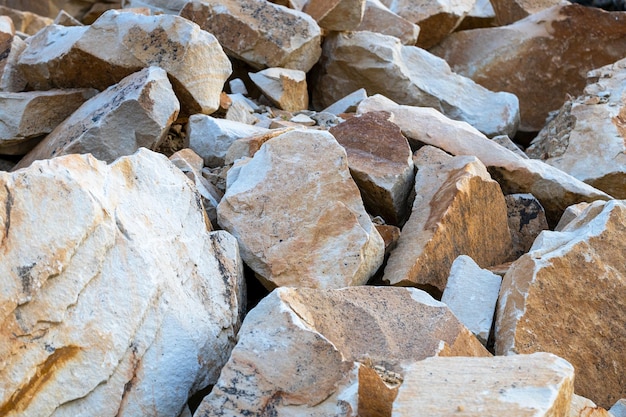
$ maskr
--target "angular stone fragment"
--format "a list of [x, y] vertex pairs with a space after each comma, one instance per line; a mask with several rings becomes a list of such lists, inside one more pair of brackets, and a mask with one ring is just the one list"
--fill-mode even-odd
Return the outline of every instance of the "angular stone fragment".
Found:
[[[612, 63], [626, 56], [626, 13], [612, 13], [596, 8], [563, 2], [558, 5], [532, 15], [511, 25], [472, 31], [463, 31], [452, 34], [439, 45], [432, 49], [433, 53], [445, 59], [454, 71], [493, 91], [507, 91], [518, 96], [521, 116], [520, 130], [529, 132], [542, 130], [548, 113], [561, 107], [567, 95], [579, 96], [585, 85], [585, 75], [587, 71]], [[588, 30], [593, 27], [599, 30]]]
[[2, 358], [0, 384], [0, 414], [7, 417], [146, 415], [169, 417], [180, 415], [189, 396], [215, 381], [232, 348], [244, 303], [242, 267], [235, 239], [224, 231], [209, 233], [198, 195], [186, 177], [163, 156], [143, 149], [131, 157], [123, 157], [109, 166], [88, 155], [72, 155], [34, 163], [31, 167], [12, 173], [0, 173], [0, 224], [3, 250], [0, 256], [0, 354]]
[[262, 0], [195, 0], [187, 3], [179, 15], [198, 24], [205, 30], [213, 34], [229, 55], [246, 62], [255, 68], [278, 67], [301, 70], [307, 73], [318, 60], [321, 54], [321, 31], [316, 22], [307, 14]]
[[568, 413], [567, 417], [617, 417], [619, 416], [614, 416], [602, 407], [598, 407], [594, 402], [584, 397], [574, 394], [571, 401], [569, 415]]
[[18, 36], [13, 36], [9, 44], [3, 45], [4, 50], [1, 54], [5, 57], [0, 60], [0, 67], [2, 70], [2, 74], [0, 80], [0, 91], [13, 92], [20, 92], [24, 91], [27, 85], [27, 82], [22, 74], [16, 68], [20, 55], [27, 48], [27, 43]]
[[407, 141], [397, 126], [389, 121], [390, 113], [380, 112], [371, 112], [358, 117], [352, 118], [330, 129], [330, 132], [346, 150], [348, 157], [348, 164], [351, 174], [360, 190], [364, 205], [370, 214], [383, 217], [387, 224], [401, 225], [406, 217], [408, 209], [408, 196], [413, 184], [415, 174], [411, 150]]
[[83, 24], [64, 10], [60, 10], [53, 22], [53, 23], [57, 25], [68, 26], [83, 26]]
[[513, 244], [513, 249], [515, 257], [519, 257], [528, 251], [541, 231], [549, 229], [544, 210], [539, 201], [531, 194], [510, 194], [505, 196], [505, 200], [507, 204], [508, 218], [509, 230], [510, 228]]
[[497, 26], [501, 26], [508, 25], [517, 21], [561, 3], [561, 0], [491, 0], [492, 5], [496, 15]]
[[574, 368], [565, 360], [549, 353], [536, 353], [531, 355], [520, 355], [486, 358], [438, 357], [430, 358], [411, 364], [405, 371], [404, 382], [399, 388], [397, 397], [394, 402], [392, 416], [397, 417], [411, 417], [419, 409], [419, 415], [438, 417], [448, 417], [457, 415], [476, 416], [541, 417], [566, 416], [573, 392], [574, 376]]
[[365, 8], [362, 20], [356, 31], [366, 31], [380, 33], [385, 35], [394, 36], [400, 40], [404, 45], [415, 45], [417, 41], [420, 31], [419, 26], [405, 19], [393, 12], [379, 0], [366, 0], [365, 4]]
[[264, 143], [273, 138], [279, 136], [288, 131], [295, 130], [292, 126], [291, 128], [269, 130], [265, 133], [257, 134], [252, 136], [248, 136], [237, 139], [232, 143], [228, 150], [224, 159], [224, 165], [232, 165], [237, 159], [244, 158], [251, 158], [260, 148]]
[[626, 399], [620, 399], [609, 409], [610, 413], [615, 417], [626, 417]]
[[353, 92], [340, 99], [323, 110], [323, 112], [327, 112], [336, 115], [343, 113], [356, 112], [357, 107], [359, 103], [367, 97], [367, 92], [363, 87]]
[[626, 384], [626, 351], [622, 348], [626, 340], [624, 301], [626, 297], [626, 205], [623, 201], [613, 200], [606, 202], [594, 202], [560, 232], [542, 232], [529, 253], [515, 262], [504, 278], [500, 295], [498, 317], [496, 325], [496, 353], [501, 354], [547, 351], [562, 356], [572, 363], [576, 369], [576, 392], [607, 408], [623, 395]]
[[57, 127], [18, 163], [15, 169], [26, 167], [36, 160], [51, 158], [72, 153], [91, 153], [98, 159], [110, 162], [121, 156], [131, 154], [141, 147], [155, 149], [166, 136], [170, 126], [178, 115], [179, 105], [165, 71], [157, 67], [149, 67], [125, 78], [120, 82], [88, 100], [82, 105], [68, 118]]
[[488, 136], [503, 134], [514, 135], [519, 119], [517, 97], [507, 93], [495, 93], [480, 86], [469, 79], [452, 72], [445, 61], [418, 47], [402, 45], [397, 38], [369, 32], [332, 33], [326, 39], [324, 45], [323, 71], [316, 90], [316, 98], [322, 106], [327, 106], [359, 88], [365, 88], [369, 94], [382, 94], [401, 104], [432, 107], [456, 120], [466, 121]]
[[41, 16], [31, 12], [18, 10], [8, 7], [0, 6], [0, 15], [9, 17], [14, 22], [15, 30], [29, 35], [33, 35], [43, 28], [53, 23], [53, 20], [49, 18]]
[[258, 72], [248, 74], [251, 80], [271, 102], [279, 108], [288, 111], [308, 110], [309, 100], [306, 79], [306, 74], [302, 71], [283, 68], [269, 68]]
[[[446, 306], [417, 289], [363, 286], [336, 290], [279, 288], [264, 299], [247, 316], [238, 337], [239, 341], [212, 392], [204, 400], [194, 416], [295, 415], [314, 417], [377, 415], [373, 406], [382, 404], [390, 407], [394, 396], [389, 386], [397, 386], [402, 380], [400, 363], [417, 361], [433, 356], [491, 356], [458, 321]], [[388, 389], [390, 398], [381, 398]], [[375, 384], [382, 377], [387, 383]]]
[[178, 15], [182, 9], [189, 0], [122, 0], [123, 8], [137, 8], [146, 7], [152, 10], [153, 14], [157, 14], [162, 13]]
[[218, 208], [218, 220], [221, 227], [235, 235], [240, 243], [243, 259], [257, 274], [267, 288], [286, 286], [334, 288], [365, 284], [383, 262], [384, 243], [364, 209], [358, 189], [349, 173], [346, 153], [330, 133], [322, 131], [303, 131], [293, 130], [267, 141], [251, 159], [238, 161], [228, 173], [227, 191]]
[[303, 11], [315, 19], [319, 26], [329, 31], [350, 31], [357, 30], [362, 20], [365, 9], [365, 0], [308, 0], [304, 6]]
[[457, 28], [457, 30], [465, 30], [489, 27], [497, 26], [495, 12], [490, 0], [477, 0], [473, 8], [468, 13]]
[[0, 75], [4, 69], [7, 62], [7, 58], [11, 50], [11, 47], [15, 33], [15, 28], [13, 23], [11, 19], [7, 16], [0, 16]]
[[582, 202], [582, 203], [575, 204], [566, 208], [558, 223], [554, 228], [554, 231], [562, 231], [567, 224], [568, 224], [581, 214], [591, 203]]

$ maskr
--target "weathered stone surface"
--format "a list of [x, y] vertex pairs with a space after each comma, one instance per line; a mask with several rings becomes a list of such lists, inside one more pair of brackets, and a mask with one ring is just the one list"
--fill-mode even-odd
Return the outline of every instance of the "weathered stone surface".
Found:
[[569, 413], [566, 417], [618, 417], [613, 415], [603, 408], [596, 406], [594, 402], [584, 397], [574, 394], [571, 401], [570, 405], [570, 409]]
[[208, 0], [198, 1], [194, 0], [187, 3], [179, 15], [199, 24], [205, 30], [215, 35], [224, 49], [229, 55], [246, 62], [255, 68], [278, 67], [301, 70], [307, 73], [318, 60], [321, 54], [321, 30], [315, 21], [307, 14], [262, 0]]
[[446, 306], [417, 289], [362, 286], [337, 290], [323, 290], [279, 288], [264, 299], [247, 315], [238, 337], [239, 341], [212, 392], [203, 401], [195, 417], [259, 415], [352, 416], [375, 416], [372, 406], [378, 404], [390, 405], [394, 398], [379, 398], [391, 387], [382, 383], [377, 387], [373, 381], [382, 377], [393, 387], [403, 380], [399, 374], [393, 384], [389, 378], [401, 370], [401, 362], [417, 361], [432, 356], [491, 356], [464, 326], [462, 326]]
[[501, 283], [501, 278], [495, 274], [478, 266], [470, 256], [462, 255], [455, 259], [452, 265], [447, 283], [442, 296], [441, 301], [446, 304], [455, 315], [478, 339], [483, 345], [487, 344], [493, 321]]
[[461, 23], [456, 30], [465, 30], [489, 27], [497, 26], [495, 12], [490, 0], [477, 0], [474, 6], [463, 19]]
[[390, 114], [383, 112], [371, 112], [358, 117], [354, 117], [330, 129], [330, 132], [346, 150], [351, 174], [360, 190], [366, 208], [370, 214], [383, 217], [388, 224], [400, 225], [404, 222], [409, 207], [407, 200], [413, 184], [415, 174], [411, 150], [407, 141], [397, 126], [389, 121]]
[[16, 31], [22, 32], [28, 35], [33, 35], [41, 29], [53, 23], [52, 19], [35, 14], [31, 12], [17, 10], [9, 7], [0, 6], [0, 15], [9, 17], [13, 21]]
[[254, 114], [255, 110], [259, 108], [252, 101], [241, 94], [230, 94], [226, 96], [230, 101], [228, 108], [224, 117], [225, 119], [250, 125], [256, 124], [259, 120]]
[[284, 129], [275, 129], [269, 130], [265, 133], [257, 134], [252, 136], [248, 136], [237, 139], [232, 143], [228, 150], [224, 159], [225, 165], [232, 165], [237, 159], [244, 158], [251, 158], [260, 148], [264, 143], [273, 138], [279, 136], [288, 131], [294, 130], [294, 128], [286, 128]]
[[[560, 108], [568, 94], [578, 96], [585, 86], [585, 75], [587, 71], [615, 62], [626, 55], [626, 13], [608, 13], [599, 9], [565, 2], [507, 26], [454, 33], [431, 51], [448, 62], [453, 71], [465, 76], [493, 91], [509, 91], [518, 97], [521, 116], [520, 131], [538, 131], [542, 129], [549, 112]], [[598, 30], [589, 30], [590, 26]]]
[[366, 0], [365, 4], [365, 8], [362, 20], [360, 24], [356, 29], [358, 31], [366, 31], [380, 33], [385, 35], [394, 36], [399, 39], [404, 45], [415, 45], [417, 41], [420, 31], [419, 26], [403, 18], [390, 10], [379, 0]]
[[55, 24], [65, 26], [82, 26], [83, 24], [64, 10], [60, 10], [53, 22]]
[[320, 27], [330, 31], [352, 31], [357, 29], [362, 21], [365, 9], [365, 0], [308, 0], [303, 8], [303, 12], [307, 13], [316, 20]]
[[238, 238], [242, 252], [242, 257], [261, 279], [266, 287], [287, 286], [333, 288], [365, 284], [383, 262], [384, 243], [364, 209], [358, 189], [349, 173], [346, 153], [330, 133], [322, 131], [303, 131], [293, 130], [268, 141], [248, 160], [240, 160], [228, 173], [227, 191], [218, 208], [218, 223]]
[[82, 87], [91, 87], [102, 90], [135, 72], [151, 65], [158, 65], [167, 72], [181, 105], [181, 116], [197, 113], [209, 114], [218, 109], [220, 93], [224, 83], [231, 72], [231, 64], [213, 35], [202, 30], [196, 25], [180, 17], [168, 15], [148, 16], [112, 11], [105, 12], [92, 26], [78, 27], [66, 27], [51, 25], [33, 37], [27, 48], [21, 55], [17, 69], [26, 80], [30, 89], [40, 89]]
[[182, 9], [189, 0], [122, 0], [122, 4], [124, 8], [135, 8], [146, 7], [150, 9], [154, 13], [179, 14]]
[[13, 23], [11, 19], [7, 16], [0, 16], [0, 74], [4, 71], [4, 67], [6, 66], [8, 56], [11, 50], [11, 47], [15, 33], [15, 28]]
[[323, 112], [327, 112], [336, 115], [343, 113], [356, 112], [358, 104], [367, 97], [367, 92], [363, 87], [353, 92], [340, 99], [323, 110]]
[[333, 33], [327, 37], [324, 44], [323, 71], [316, 89], [316, 100], [324, 107], [360, 88], [365, 88], [369, 94], [382, 94], [401, 104], [430, 107], [435, 108], [453, 119], [466, 121], [488, 136], [503, 134], [511, 135], [516, 131], [519, 118], [517, 97], [507, 93], [495, 93], [480, 86], [469, 79], [452, 72], [445, 61], [418, 47], [402, 45], [397, 38], [369, 32], [354, 32], [352, 33]]
[[491, 0], [492, 5], [496, 15], [496, 21], [498, 26], [508, 25], [517, 21], [561, 3], [561, 0]]
[[587, 75], [588, 84], [581, 96], [566, 103], [555, 118], [540, 132], [526, 152], [533, 158], [538, 158], [599, 189], [619, 199], [626, 199], [626, 105], [623, 100], [626, 90], [626, 58], [613, 64], [591, 71]]
[[567, 224], [568, 224], [581, 214], [591, 203], [583, 202], [581, 203], [575, 204], [566, 208], [557, 225], [555, 226], [554, 231], [562, 231]]
[[600, 199], [610, 199], [608, 195], [541, 161], [526, 159], [521, 157], [490, 140], [468, 124], [448, 119], [440, 113], [432, 109], [398, 105], [382, 96], [373, 96], [361, 102], [358, 112], [363, 113], [370, 111], [388, 111], [394, 115], [393, 122], [399, 126], [406, 137], [416, 145], [427, 144], [438, 147], [454, 155], [475, 155], [488, 167], [491, 174], [500, 184], [505, 194], [520, 193], [529, 193], [534, 195], [541, 203], [545, 210], [548, 223], [552, 225], [556, 224], [564, 210], [571, 205], [585, 201], [589, 202]]
[[306, 73], [302, 71], [283, 68], [268, 68], [256, 73], [248, 73], [249, 76], [252, 81], [270, 101], [279, 108], [288, 111], [308, 110], [309, 100], [306, 79]]
[[22, 74], [16, 68], [20, 55], [27, 48], [27, 43], [18, 36], [13, 36], [9, 44], [5, 44], [2, 54], [5, 58], [0, 60], [0, 66], [2, 69], [2, 75], [0, 79], [0, 91], [13, 92], [21, 92], [26, 88], [27, 82]]
[[157, 67], [149, 67], [125, 78], [119, 83], [96, 95], [84, 103], [68, 118], [59, 125], [43, 140], [19, 162], [16, 168], [28, 167], [35, 160], [51, 158], [72, 153], [91, 153], [98, 159], [110, 162], [121, 156], [131, 154], [141, 147], [155, 149], [166, 136], [170, 126], [178, 115], [179, 105], [165, 71]]
[[544, 210], [539, 201], [531, 194], [510, 194], [505, 196], [508, 214], [508, 222], [513, 244], [513, 251], [516, 259], [528, 251], [541, 231], [549, 229]]
[[576, 369], [576, 392], [607, 408], [623, 395], [626, 384], [626, 351], [622, 348], [626, 340], [624, 301], [626, 297], [626, 251], [624, 246], [626, 231], [626, 205], [623, 201], [614, 200], [607, 202], [596, 202], [587, 207], [580, 216], [570, 223], [560, 232], [542, 232], [529, 253], [515, 262], [504, 278], [501, 291], [496, 329], [496, 353], [501, 354], [546, 351], [562, 356], [572, 363]]
[[72, 90], [56, 90], [16, 93], [0, 92], [0, 154], [17, 155], [24, 155], [33, 148], [43, 136], [49, 133], [69, 116], [88, 99], [98, 92], [92, 89], [74, 89]]
[[242, 306], [242, 267], [235, 238], [222, 231], [209, 234], [197, 192], [183, 174], [162, 156], [144, 149], [130, 157], [121, 158], [110, 166], [87, 155], [72, 155], [34, 163], [32, 167], [12, 173], [0, 173], [2, 232], [0, 315], [0, 350], [2, 374], [0, 381], [0, 414], [8, 417], [145, 415], [176, 417], [186, 405], [188, 396], [214, 382], [233, 345]]
[[573, 392], [574, 368], [566, 360], [547, 353], [486, 358], [430, 358], [411, 364], [406, 370], [403, 384], [399, 388], [397, 397], [394, 402], [392, 416], [397, 417], [411, 417], [419, 409], [419, 415], [438, 417], [448, 417], [457, 415], [480, 416], [537, 417], [566, 416]]

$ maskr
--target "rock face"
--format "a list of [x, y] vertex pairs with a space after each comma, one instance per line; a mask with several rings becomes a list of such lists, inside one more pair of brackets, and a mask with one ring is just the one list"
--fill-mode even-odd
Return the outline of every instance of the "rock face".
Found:
[[15, 169], [26, 167], [36, 160], [45, 159], [72, 153], [90, 153], [99, 159], [111, 162], [120, 156], [132, 154], [140, 147], [155, 149], [164, 138], [171, 124], [178, 116], [179, 106], [165, 71], [157, 67], [149, 67], [127, 77], [120, 82], [87, 101], [67, 119], [62, 123], [19, 162]]
[[44, 27], [53, 23], [52, 19], [37, 15], [31, 12], [23, 11], [18, 10], [3, 6], [0, 6], [0, 15], [9, 17], [13, 21], [16, 31], [22, 32], [28, 35], [33, 35]]
[[390, 10], [379, 0], [366, 0], [365, 4], [365, 8], [362, 20], [360, 24], [356, 30], [374, 32], [397, 37], [404, 45], [415, 45], [417, 41], [420, 31], [420, 27], [413, 23], [403, 18]]
[[279, 108], [288, 111], [308, 110], [309, 100], [306, 79], [306, 73], [302, 71], [282, 68], [269, 68], [256, 73], [249, 73], [249, 77], [254, 83], [271, 102]]
[[365, 8], [365, 0], [308, 0], [304, 6], [303, 11], [311, 16], [316, 20], [320, 27], [330, 31], [352, 31], [357, 29], [362, 21]]
[[[389, 393], [390, 399], [382, 394], [391, 388], [382, 382], [377, 386], [370, 379], [386, 379], [389, 385], [396, 386], [401, 382], [401, 363], [417, 361], [433, 356], [491, 356], [458, 321], [445, 305], [416, 289], [361, 286], [336, 290], [279, 288], [264, 299], [247, 316], [239, 334], [239, 341], [212, 392], [203, 401], [195, 417], [260, 415], [355, 416], [374, 415], [373, 404], [382, 404], [390, 408], [394, 395]], [[394, 382], [390, 381], [392, 375], [397, 375]]]
[[250, 160], [242, 160], [229, 171], [226, 192], [218, 208], [218, 221], [221, 226], [236, 236], [240, 244], [243, 259], [255, 271], [266, 287], [287, 286], [333, 288], [365, 284], [382, 263], [385, 245], [366, 213], [357, 187], [350, 176], [345, 151], [328, 132], [291, 131], [265, 142]]
[[538, 158], [599, 189], [606, 192], [616, 198], [626, 199], [626, 106], [623, 101], [626, 90], [626, 58], [613, 64], [591, 71], [587, 75], [588, 84], [581, 96], [565, 103], [557, 115], [538, 135], [527, 150], [527, 154], [533, 158]]
[[240, 320], [243, 280], [236, 241], [225, 232], [209, 233], [199, 198], [189, 181], [165, 157], [144, 149], [109, 166], [89, 156], [74, 155], [37, 162], [30, 168], [11, 173], [0, 173], [2, 245], [0, 270], [3, 283], [0, 304], [0, 349], [2, 373], [0, 380], [0, 413], [4, 416], [141, 416], [147, 409], [153, 416], [177, 416], [185, 406], [189, 395], [216, 381], [219, 370], [229, 355]]
[[507, 204], [509, 230], [510, 228], [513, 244], [513, 250], [516, 258], [529, 251], [533, 243], [541, 231], [549, 229], [544, 210], [538, 200], [530, 194], [510, 194], [505, 196], [505, 200]]
[[[544, 125], [549, 112], [560, 108], [568, 94], [578, 96], [585, 86], [585, 75], [587, 71], [615, 62], [626, 55], [626, 14], [606, 12], [602, 10], [563, 2], [563, 3], [532, 15], [511, 25], [502, 27], [460, 32], [451, 35], [439, 45], [432, 49], [433, 53], [445, 59], [454, 71], [471, 79], [492, 91], [506, 91], [518, 96], [521, 116], [520, 131], [539, 131]], [[589, 31], [588, 27], [596, 27], [598, 31]]]
[[255, 68], [280, 67], [308, 72], [321, 56], [321, 31], [315, 21], [307, 14], [262, 0], [204, 0], [202, 1], [191, 1], [186, 4], [180, 15], [200, 25], [203, 29], [216, 36], [222, 46], [229, 55], [246, 62]]
[[607, 408], [624, 395], [626, 354], [622, 348], [626, 339], [624, 309], [620, 307], [626, 297], [626, 252], [624, 248], [624, 237], [626, 233], [626, 206], [623, 201], [596, 202], [588, 206], [582, 213], [559, 232], [543, 232], [533, 246], [530, 252], [514, 263], [504, 278], [500, 296], [498, 318], [496, 326], [496, 353], [503, 354], [542, 351], [552, 352], [570, 361], [576, 369], [576, 392]]
[[323, 72], [316, 86], [317, 99], [323, 108], [360, 88], [365, 88], [369, 94], [382, 94], [401, 104], [418, 106], [433, 107], [456, 120], [466, 121], [488, 136], [503, 134], [514, 135], [519, 119], [517, 97], [507, 93], [495, 93], [480, 86], [469, 79], [452, 72], [446, 62], [418, 47], [402, 45], [398, 38], [370, 32], [332, 33], [326, 39], [324, 45]]
[[428, 146], [416, 151], [415, 163], [418, 169], [415, 181], [415, 198], [411, 214], [402, 231], [397, 247], [391, 254], [384, 272], [384, 279], [393, 285], [416, 286], [429, 290], [436, 296], [440, 296], [446, 285], [452, 263], [459, 255], [469, 255], [481, 268], [506, 262], [511, 255], [511, 238], [507, 223], [506, 204], [498, 183], [492, 180], [483, 164], [475, 157], [468, 156], [452, 157], [438, 149]]
[[491, 0], [496, 17], [496, 21], [498, 26], [508, 25], [517, 21], [561, 3], [561, 0]]

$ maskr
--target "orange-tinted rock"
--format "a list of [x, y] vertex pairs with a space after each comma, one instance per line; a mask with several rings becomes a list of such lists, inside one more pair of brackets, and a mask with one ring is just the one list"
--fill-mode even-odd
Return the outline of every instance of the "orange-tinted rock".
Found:
[[510, 24], [546, 9], [561, 3], [561, 0], [491, 0], [492, 5], [495, 12], [497, 25], [502, 26]]
[[255, 73], [248, 73], [251, 80], [274, 105], [281, 109], [293, 112], [308, 109], [309, 101], [306, 78], [306, 73], [302, 71], [283, 68], [269, 68]]
[[29, 35], [33, 35], [41, 29], [53, 23], [52, 19], [35, 14], [31, 12], [18, 10], [7, 7], [0, 6], [0, 15], [7, 16], [12, 19], [16, 31], [22, 32]]
[[321, 28], [331, 31], [347, 31], [356, 30], [362, 21], [365, 8], [365, 0], [308, 0], [302, 10], [314, 18]]
[[420, 28], [419, 26], [403, 18], [390, 10], [379, 0], [366, 0], [365, 5], [365, 9], [361, 23], [356, 30], [361, 31], [369, 31], [397, 37], [404, 45], [415, 45], [419, 36]]

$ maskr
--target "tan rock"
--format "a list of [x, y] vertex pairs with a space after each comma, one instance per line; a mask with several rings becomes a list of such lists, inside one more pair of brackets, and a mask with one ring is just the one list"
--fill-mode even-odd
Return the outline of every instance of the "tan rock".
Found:
[[214, 35], [228, 54], [247, 63], [256, 68], [279, 67], [299, 70], [308, 72], [321, 56], [321, 31], [316, 22], [307, 14], [262, 0], [208, 0], [198, 1], [194, 0], [187, 3], [180, 14]]
[[562, 231], [567, 224], [568, 224], [581, 214], [591, 203], [582, 202], [582, 203], [575, 204], [566, 208], [557, 225], [555, 226], [554, 231]]
[[544, 210], [539, 201], [531, 194], [510, 194], [505, 196], [508, 214], [508, 223], [511, 234], [513, 245], [513, 251], [516, 259], [528, 251], [541, 231], [549, 229]]
[[623, 201], [612, 200], [608, 202], [594, 202], [560, 232], [543, 232], [536, 241], [528, 254], [516, 261], [504, 278], [501, 291], [496, 329], [496, 353], [501, 354], [547, 351], [562, 356], [576, 367], [576, 392], [607, 408], [624, 394], [626, 351], [622, 348], [626, 339], [624, 310], [619, 307], [626, 298], [626, 251], [624, 247], [624, 236], [626, 232], [626, 206]]
[[28, 35], [33, 35], [41, 29], [53, 23], [53, 20], [47, 17], [40, 16], [31, 12], [18, 10], [8, 7], [0, 6], [0, 15], [9, 17], [13, 21], [16, 31], [22, 32]]
[[366, 0], [365, 4], [365, 8], [361, 24], [354, 30], [359, 31], [365, 31], [374, 32], [396, 37], [405, 45], [415, 45], [417, 41], [420, 31], [419, 26], [403, 18], [390, 10], [379, 0]]
[[316, 88], [316, 99], [322, 107], [327, 106], [360, 88], [365, 88], [369, 94], [382, 94], [401, 104], [420, 106], [433, 107], [452, 118], [465, 121], [489, 136], [501, 134], [512, 134], [517, 130], [518, 116], [518, 101], [513, 95], [506, 93], [496, 93], [487, 90], [470, 80], [452, 72], [446, 62], [418, 47], [402, 45], [398, 39], [393, 37], [371, 32], [331, 33], [326, 39], [324, 45], [323, 71]]
[[250, 79], [273, 104], [279, 108], [288, 111], [296, 111], [308, 109], [309, 101], [306, 78], [306, 73], [302, 71], [283, 68], [268, 68], [256, 73], [248, 73]]
[[279, 288], [264, 299], [247, 316], [238, 337], [239, 341], [212, 392], [204, 400], [194, 416], [199, 417], [223, 415], [236, 416], [261, 415], [352, 416], [377, 416], [372, 408], [391, 405], [397, 386], [402, 380], [400, 363], [418, 361], [431, 356], [491, 356], [458, 321], [446, 306], [417, 289], [362, 286], [336, 290]]
[[402, 225], [408, 213], [408, 197], [414, 182], [414, 167], [411, 150], [407, 141], [397, 126], [389, 121], [390, 114], [383, 112], [371, 112], [358, 117], [352, 118], [330, 129], [330, 132], [346, 150], [348, 157], [348, 164], [351, 174], [360, 190], [365, 207], [370, 214], [383, 217], [387, 224]]
[[[587, 71], [615, 62], [626, 55], [626, 14], [607, 12], [597, 8], [564, 3], [532, 15], [511, 25], [474, 31], [455, 32], [431, 51], [448, 62], [453, 71], [469, 78], [492, 91], [507, 91], [518, 96], [521, 116], [520, 130], [529, 132], [542, 130], [548, 113], [561, 107], [567, 95], [579, 96], [585, 85], [585, 75]], [[603, 29], [592, 33], [587, 29], [591, 27]]]
[[146, 7], [150, 9], [153, 14], [158, 14], [162, 13], [178, 15], [182, 9], [189, 0], [122, 0], [122, 4], [124, 8], [137, 8]]
[[376, 224], [375, 222], [375, 227], [383, 239], [385, 246], [385, 257], [387, 257], [396, 246], [399, 239], [401, 233], [401, 229], [396, 226], [384, 224]]
[[218, 208], [218, 221], [220, 226], [237, 237], [242, 251], [242, 258], [258, 275], [266, 287], [287, 286], [333, 288], [365, 284], [383, 262], [384, 243], [364, 209], [358, 189], [349, 173], [346, 153], [330, 133], [322, 131], [305, 131], [293, 130], [267, 141], [249, 160], [240, 160], [228, 173], [227, 191]]
[[330, 31], [350, 31], [357, 30], [362, 21], [365, 9], [365, 0], [308, 0], [305, 5], [302, 11], [308, 14], [316, 20], [320, 27]]
[[10, 53], [15, 33], [15, 28], [12, 20], [7, 16], [0, 16], [0, 74], [2, 74], [7, 63], [7, 59]]
[[561, 0], [491, 0], [492, 5], [496, 15], [496, 21], [498, 26], [508, 25], [517, 21], [561, 3]]
[[10, 44], [6, 44], [6, 48], [2, 54], [7, 56], [0, 61], [0, 66], [2, 69], [2, 74], [0, 80], [0, 91], [13, 92], [19, 92], [24, 91], [27, 85], [27, 82], [23, 75], [16, 68], [20, 56], [27, 46], [27, 43], [18, 36], [13, 36]]
[[603, 408], [599, 407], [592, 401], [584, 397], [574, 394], [571, 401], [569, 415], [568, 413], [567, 417], [614, 417], [613, 415]]
[[536, 417], [566, 416], [573, 391], [574, 369], [568, 362], [554, 355], [546, 353], [538, 353], [530, 355], [517, 355], [504, 357], [480, 358], [443, 358], [435, 357], [414, 363], [405, 370], [404, 382], [399, 388], [397, 397], [394, 401], [392, 415], [396, 417], [411, 417], [419, 409], [419, 415], [438, 417], [446, 417], [458, 415], [479, 416]]
[[265, 133], [258, 134], [239, 138], [234, 141], [229, 148], [224, 159], [225, 165], [230, 165], [240, 158], [252, 158], [264, 143], [271, 139], [281, 135], [286, 132], [295, 129], [293, 128], [287, 128], [285, 129], [277, 129], [269, 130]]
[[119, 83], [86, 101], [68, 118], [59, 125], [17, 164], [16, 169], [27, 167], [35, 160], [46, 159], [73, 153], [91, 153], [98, 159], [110, 162], [121, 156], [131, 154], [141, 147], [155, 149], [165, 137], [179, 110], [179, 105], [165, 71], [157, 67], [149, 67], [125, 78]]
[[483, 28], [497, 26], [495, 12], [490, 0], [477, 0], [474, 6], [463, 19], [461, 23], [456, 30], [465, 30]]
[[64, 10], [60, 10], [53, 22], [55, 24], [65, 26], [83, 26], [83, 23], [82, 23], [75, 18]]

